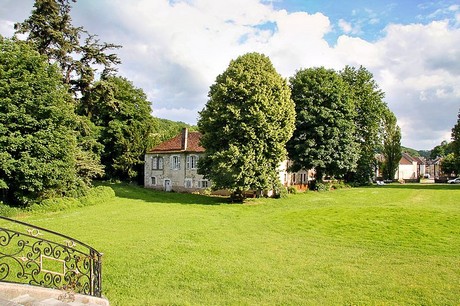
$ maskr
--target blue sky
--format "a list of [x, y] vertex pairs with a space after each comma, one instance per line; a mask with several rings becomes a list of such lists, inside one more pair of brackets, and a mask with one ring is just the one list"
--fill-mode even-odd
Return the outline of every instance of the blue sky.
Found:
[[[208, 91], [217, 76], [225, 70], [232, 59], [247, 52], [258, 52], [266, 54], [283, 77], [290, 78], [298, 69], [319, 66], [339, 70], [348, 65], [365, 67], [372, 73], [379, 86], [386, 94], [385, 101], [396, 116], [402, 131], [402, 145], [416, 149], [431, 149], [445, 140], [449, 140], [460, 106], [460, 2], [451, 0], [433, 1], [389, 1], [237, 0], [79, 0], [73, 5], [72, 16], [74, 25], [83, 27], [91, 33], [98, 34], [100, 40], [123, 45], [117, 52], [123, 63], [118, 67], [119, 74], [129, 79], [146, 93], [153, 106], [151, 111], [155, 116], [195, 124], [200, 110], [205, 106]], [[34, 0], [0, 0], [0, 34], [8, 37], [14, 33], [13, 24], [30, 16]]]
[[385, 35], [384, 30], [388, 24], [407, 24], [416, 23], [427, 24], [433, 20], [448, 19], [453, 21], [459, 10], [450, 10], [451, 7], [460, 5], [460, 1], [416, 1], [412, 0], [394, 1], [357, 0], [349, 1], [294, 0], [274, 1], [266, 1], [273, 5], [276, 9], [284, 9], [290, 12], [304, 11], [311, 13], [321, 13], [329, 17], [331, 23], [335, 25], [336, 29], [326, 35], [326, 39], [330, 44], [334, 45], [338, 37], [342, 32], [338, 26], [341, 20], [348, 22], [357, 31], [350, 35], [360, 37], [371, 42], [375, 41]]

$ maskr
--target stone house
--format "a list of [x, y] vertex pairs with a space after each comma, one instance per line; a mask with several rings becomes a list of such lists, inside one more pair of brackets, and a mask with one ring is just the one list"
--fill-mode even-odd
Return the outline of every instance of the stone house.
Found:
[[[198, 174], [198, 161], [206, 150], [200, 145], [201, 132], [190, 132], [185, 127], [180, 134], [173, 138], [164, 142], [149, 150], [145, 153], [144, 183], [144, 187], [167, 191], [188, 192], [201, 192], [210, 187], [211, 187], [211, 181], [205, 179], [203, 175]], [[281, 184], [286, 187], [293, 186], [299, 190], [304, 190], [308, 188], [308, 182], [314, 179], [314, 171], [300, 171], [295, 173], [289, 172], [290, 161], [286, 160], [282, 162], [277, 170]], [[227, 195], [228, 191], [221, 190], [212, 192], [215, 194]]]
[[167, 191], [189, 192], [202, 191], [210, 186], [210, 181], [206, 180], [203, 176], [197, 173], [198, 167], [198, 161], [204, 152], [204, 148], [199, 144], [201, 135], [199, 132], [190, 132], [185, 127], [180, 134], [173, 138], [162, 143], [146, 152], [145, 157], [145, 164], [144, 187]]

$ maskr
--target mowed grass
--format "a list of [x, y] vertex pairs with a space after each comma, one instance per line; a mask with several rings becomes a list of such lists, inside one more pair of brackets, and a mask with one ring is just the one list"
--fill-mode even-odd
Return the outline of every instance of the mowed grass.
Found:
[[330, 192], [291, 195], [285, 199], [255, 199], [243, 204], [227, 204], [224, 199], [200, 196], [157, 192], [127, 185], [111, 185], [117, 196], [112, 202], [63, 212], [22, 216], [22, 220], [66, 234], [90, 244], [103, 253], [103, 290], [112, 305], [342, 305], [460, 305], [460, 186], [438, 185], [396, 185], [338, 190]]

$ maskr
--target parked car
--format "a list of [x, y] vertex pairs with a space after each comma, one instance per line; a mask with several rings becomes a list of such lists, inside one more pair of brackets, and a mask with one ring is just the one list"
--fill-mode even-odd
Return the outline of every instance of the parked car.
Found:
[[447, 183], [452, 184], [460, 184], [460, 177], [453, 179], [447, 181]]

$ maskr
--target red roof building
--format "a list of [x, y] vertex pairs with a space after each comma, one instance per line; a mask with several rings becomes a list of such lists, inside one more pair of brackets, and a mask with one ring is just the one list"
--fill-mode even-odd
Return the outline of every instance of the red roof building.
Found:
[[201, 153], [206, 150], [200, 145], [201, 132], [189, 132], [187, 128], [184, 128], [181, 133], [175, 137], [160, 144], [148, 151], [147, 153], [169, 153], [190, 152]]

